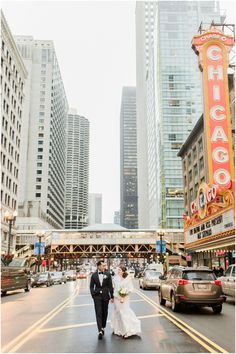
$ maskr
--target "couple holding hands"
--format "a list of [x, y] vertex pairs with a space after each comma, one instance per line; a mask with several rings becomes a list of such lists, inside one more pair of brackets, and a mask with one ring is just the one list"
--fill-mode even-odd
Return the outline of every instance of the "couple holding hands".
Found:
[[130, 307], [130, 302], [129, 295], [134, 289], [132, 281], [128, 275], [126, 267], [119, 267], [117, 276], [112, 280], [110, 273], [105, 271], [105, 264], [100, 260], [97, 264], [97, 271], [91, 275], [90, 290], [94, 303], [96, 317], [98, 330], [98, 339], [102, 339], [105, 333], [105, 329], [107, 320], [109, 302], [113, 303], [114, 305], [111, 322], [111, 326], [113, 333], [124, 338], [127, 338], [134, 335], [141, 335], [141, 327], [140, 322]]

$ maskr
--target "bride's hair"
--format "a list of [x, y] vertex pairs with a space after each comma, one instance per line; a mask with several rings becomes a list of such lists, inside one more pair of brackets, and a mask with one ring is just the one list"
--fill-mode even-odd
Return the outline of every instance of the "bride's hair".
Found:
[[125, 278], [128, 276], [127, 269], [126, 267], [122, 266], [120, 268], [123, 272], [122, 277]]

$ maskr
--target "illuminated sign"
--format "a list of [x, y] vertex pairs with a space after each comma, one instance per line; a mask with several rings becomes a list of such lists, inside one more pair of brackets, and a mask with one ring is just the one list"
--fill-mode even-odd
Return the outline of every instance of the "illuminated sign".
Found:
[[200, 68], [203, 72], [204, 94], [204, 120], [208, 155], [209, 175], [209, 181], [211, 185], [215, 184], [230, 189], [232, 180], [234, 177], [234, 171], [232, 145], [232, 140], [228, 86], [228, 77], [227, 73], [228, 63], [228, 54], [234, 43], [234, 37], [225, 35], [221, 32], [216, 30], [210, 30], [194, 37], [192, 41], [192, 47], [199, 57], [199, 62]]
[[194, 215], [197, 211], [198, 213], [200, 218], [202, 219], [206, 217], [207, 215], [207, 210], [208, 212], [207, 206], [210, 202], [214, 201], [217, 195], [217, 186], [213, 184], [212, 188], [207, 185], [206, 183], [202, 183], [199, 188], [197, 196], [197, 199], [191, 203], [191, 211]]
[[185, 243], [188, 244], [199, 240], [205, 238], [216, 235], [223, 232], [234, 229], [235, 224], [234, 223], [234, 213], [233, 209], [231, 209], [212, 218], [203, 223], [197, 224], [185, 231]]

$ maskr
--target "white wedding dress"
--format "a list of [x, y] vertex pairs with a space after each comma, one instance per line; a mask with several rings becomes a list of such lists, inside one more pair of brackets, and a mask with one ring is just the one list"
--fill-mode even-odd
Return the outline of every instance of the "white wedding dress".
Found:
[[132, 309], [130, 307], [130, 299], [129, 295], [124, 298], [122, 303], [120, 298], [118, 292], [120, 288], [124, 288], [128, 290], [128, 292], [132, 292], [134, 289], [132, 281], [129, 277], [125, 278], [125, 279], [117, 275], [113, 280], [114, 292], [114, 309], [112, 314], [111, 323], [111, 327], [113, 331], [116, 335], [127, 337], [134, 335], [141, 335], [141, 327], [140, 320], [136, 316]]

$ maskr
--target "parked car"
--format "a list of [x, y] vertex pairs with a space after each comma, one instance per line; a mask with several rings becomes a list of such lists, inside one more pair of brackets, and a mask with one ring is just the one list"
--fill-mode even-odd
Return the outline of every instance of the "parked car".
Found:
[[6, 266], [1, 260], [1, 294], [4, 295], [9, 291], [21, 289], [25, 289], [25, 292], [29, 292], [31, 288], [31, 279], [30, 275], [25, 269], [21, 267], [11, 266]]
[[139, 279], [139, 284], [140, 288], [145, 289], [152, 288], [159, 289], [160, 287], [161, 280], [159, 278], [162, 274], [159, 272], [152, 270], [145, 270], [141, 275]]
[[40, 273], [34, 276], [34, 280], [32, 284], [32, 287], [37, 287], [45, 285], [47, 287], [52, 286], [53, 284], [53, 280], [49, 272], [44, 272], [46, 273]]
[[135, 274], [135, 270], [132, 268], [131, 267], [128, 271], [129, 276], [134, 278]]
[[181, 303], [196, 305], [200, 307], [212, 307], [214, 313], [220, 313], [222, 310], [222, 303], [227, 300], [222, 291], [221, 281], [216, 279], [215, 275], [211, 269], [206, 267], [199, 267], [195, 268], [189, 267], [176, 266], [171, 269], [166, 276], [160, 276], [161, 281], [159, 293], [160, 304], [165, 305], [166, 301], [170, 301], [172, 310], [175, 311], [179, 311]]
[[50, 272], [51, 278], [52, 276], [53, 284], [59, 284], [66, 283], [67, 281], [66, 277], [64, 273], [65, 272]]
[[65, 275], [67, 279], [67, 280], [71, 280], [76, 281], [77, 277], [76, 275], [76, 271], [74, 270], [67, 270], [69, 271], [65, 271]]
[[143, 268], [137, 267], [135, 267], [135, 273], [134, 277], [138, 277], [138, 279], [143, 271]]
[[86, 279], [87, 277], [87, 272], [84, 270], [80, 270], [80, 271], [77, 276], [77, 278], [82, 279]]
[[235, 297], [235, 265], [230, 265], [226, 271], [223, 276], [219, 277], [218, 280], [220, 280], [222, 284], [222, 289], [224, 294], [230, 296]]

